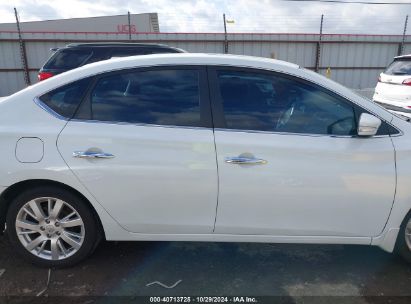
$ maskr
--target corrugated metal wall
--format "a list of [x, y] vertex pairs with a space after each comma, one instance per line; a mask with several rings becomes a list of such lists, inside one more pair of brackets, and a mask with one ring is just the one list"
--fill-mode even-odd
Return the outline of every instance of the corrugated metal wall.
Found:
[[[327, 68], [331, 68], [331, 78], [351, 88], [358, 89], [374, 87], [379, 73], [391, 62], [393, 57], [397, 55], [402, 36], [392, 35], [322, 35], [321, 56], [319, 63], [320, 73], [325, 74]], [[314, 34], [228, 34], [229, 53], [236, 54], [269, 57], [296, 63], [306, 68], [315, 69], [317, 48], [319, 36]], [[128, 35], [116, 33], [49, 33], [26, 32], [22, 34], [26, 45], [28, 66], [32, 83], [36, 82], [37, 71], [43, 64], [50, 54], [50, 48], [61, 47], [71, 42], [118, 41], [127, 41]], [[138, 42], [163, 43], [184, 49], [189, 52], [223, 53], [224, 47], [224, 35], [220, 33], [142, 33], [133, 35], [133, 41]], [[13, 32], [0, 32], [0, 96], [8, 95], [20, 89], [25, 87], [24, 79], [17, 33]], [[405, 44], [404, 53], [411, 53], [411, 44]]]

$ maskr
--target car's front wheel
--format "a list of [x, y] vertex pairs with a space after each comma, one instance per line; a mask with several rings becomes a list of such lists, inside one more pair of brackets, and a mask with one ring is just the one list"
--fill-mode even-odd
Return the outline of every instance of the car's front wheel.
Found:
[[59, 267], [70, 266], [80, 261], [92, 253], [98, 239], [97, 223], [92, 212], [83, 199], [67, 190], [54, 187], [41, 187], [26, 191], [20, 195], [11, 203], [7, 215], [7, 231], [13, 245], [21, 255], [35, 264], [47, 267]]

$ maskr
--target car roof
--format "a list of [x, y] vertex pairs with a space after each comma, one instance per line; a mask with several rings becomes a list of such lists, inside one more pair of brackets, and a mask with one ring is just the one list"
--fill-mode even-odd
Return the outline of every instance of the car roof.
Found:
[[76, 69], [78, 75], [83, 74], [90, 74], [90, 75], [112, 70], [119, 70], [128, 68], [148, 66], [171, 65], [218, 65], [251, 67], [276, 70], [299, 70], [299, 65], [275, 59], [240, 55], [218, 54], [186, 53], [168, 53], [166, 54], [154, 54], [141, 56], [131, 56], [112, 59], [89, 64]]
[[178, 49], [164, 44], [146, 43], [139, 43], [117, 42], [102, 42], [98, 43], [72, 43], [67, 45], [66, 47], [69, 48], [106, 48], [104, 47], [111, 48], [120, 48], [125, 47], [132, 48], [136, 47], [140, 48], [148, 48], [153, 47], [157, 48]]
[[403, 55], [394, 57], [394, 59], [410, 58], [411, 58], [411, 54], [405, 54], [407, 55]]
[[203, 65], [201, 66], [211, 65], [243, 67], [272, 70], [285, 72], [291, 74], [298, 74], [300, 69], [298, 65], [274, 59], [239, 55], [215, 54], [185, 53], [169, 53], [165, 54], [161, 54], [141, 55], [116, 58], [91, 63], [55, 76], [51, 78], [31, 86], [33, 91], [39, 89], [39, 92], [48, 87], [51, 89], [76, 80], [106, 72], [143, 67], [162, 66], [192, 66]]
[[245, 66], [251, 66], [256, 65], [256, 67], [263, 64], [282, 66], [290, 68], [299, 68], [299, 65], [284, 61], [275, 59], [251, 56], [243, 55], [222, 54], [202, 53], [185, 53], [183, 54], [153, 54], [144, 56], [134, 56], [118, 58], [110, 62], [104, 61], [101, 65], [114, 65], [121, 62], [131, 62], [156, 61], [160, 62], [165, 61], [170, 64], [175, 64], [177, 65], [182, 64], [205, 65], [228, 65], [241, 66], [242, 64]]

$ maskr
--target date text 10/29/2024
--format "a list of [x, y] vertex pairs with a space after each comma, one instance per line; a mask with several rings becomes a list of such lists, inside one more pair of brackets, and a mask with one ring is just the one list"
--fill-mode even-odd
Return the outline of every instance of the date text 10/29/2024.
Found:
[[254, 297], [232, 296], [233, 297], [217, 296], [216, 297], [210, 296], [198, 296], [194, 297], [186, 296], [182, 297], [172, 296], [166, 296], [162, 297], [150, 297], [150, 303], [258, 303], [258, 300]]

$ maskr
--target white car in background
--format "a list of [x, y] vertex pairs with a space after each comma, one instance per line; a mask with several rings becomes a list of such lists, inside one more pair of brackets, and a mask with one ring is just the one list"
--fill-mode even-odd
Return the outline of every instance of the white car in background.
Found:
[[383, 73], [380, 74], [373, 98], [374, 101], [380, 104], [389, 110], [408, 117], [411, 117], [411, 54], [409, 55], [399, 56], [394, 58], [394, 60]]
[[293, 64], [269, 59], [233, 55], [170, 54], [131, 57], [94, 63], [59, 75], [15, 93], [0, 102], [0, 218], [16, 251], [35, 264], [49, 267], [73, 265], [91, 254], [100, 240], [203, 241], [344, 244], [374, 245], [390, 252], [395, 250], [411, 262], [411, 124], [387, 111], [375, 103], [324, 77]]

